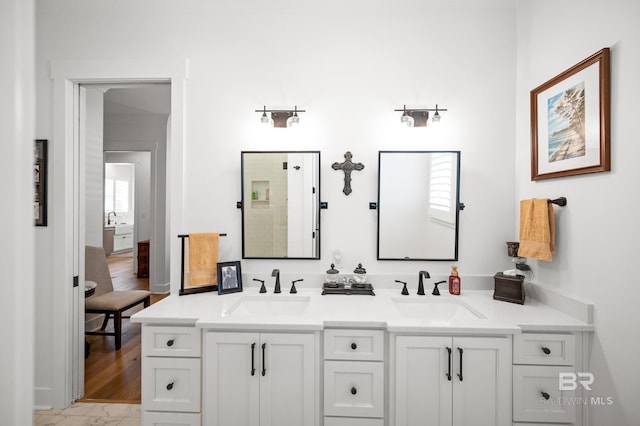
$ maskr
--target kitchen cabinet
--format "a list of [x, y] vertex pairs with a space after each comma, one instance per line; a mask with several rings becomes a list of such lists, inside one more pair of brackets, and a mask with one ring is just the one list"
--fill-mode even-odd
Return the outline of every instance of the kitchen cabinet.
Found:
[[203, 388], [203, 426], [283, 426], [318, 425], [319, 383], [317, 378], [319, 369], [317, 335], [313, 333], [217, 332], [209, 330], [205, 334], [204, 360], [203, 364], [205, 381]]
[[103, 234], [103, 247], [105, 251], [106, 256], [110, 256], [111, 254], [114, 250], [113, 246], [114, 240], [114, 229], [115, 228], [111, 227], [109, 228], [105, 228]]
[[463, 337], [408, 335], [397, 335], [394, 340], [393, 380], [394, 392], [392, 398], [393, 416], [390, 426], [471, 426], [481, 424], [500, 426], [511, 425], [511, 374], [512, 362], [510, 337]]
[[149, 426], [172, 424], [173, 425], [200, 425], [201, 407], [201, 331], [193, 327], [171, 326], [144, 326], [142, 330], [142, 425]]

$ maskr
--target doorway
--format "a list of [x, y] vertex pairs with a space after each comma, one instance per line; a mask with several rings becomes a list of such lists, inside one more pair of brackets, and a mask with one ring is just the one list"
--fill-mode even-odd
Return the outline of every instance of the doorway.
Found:
[[[120, 84], [83, 84], [86, 102], [80, 109], [80, 151], [82, 155], [84, 141], [86, 166], [84, 172], [86, 184], [79, 196], [85, 200], [85, 244], [104, 247], [115, 291], [128, 290], [150, 290], [154, 293], [165, 293], [152, 296], [152, 303], [163, 298], [168, 290], [168, 266], [169, 248], [165, 241], [167, 226], [167, 206], [166, 163], [171, 104], [170, 95], [171, 87], [168, 83]], [[82, 400], [87, 401], [140, 403], [140, 352], [141, 326], [125, 320], [122, 327], [123, 346], [116, 352], [113, 336], [87, 336], [88, 351], [85, 355]], [[85, 329], [96, 330], [102, 326], [103, 315], [85, 315]], [[146, 273], [141, 273], [139, 251], [140, 244], [145, 245]], [[124, 313], [127, 317], [139, 310], [139, 306]], [[114, 325], [109, 321], [107, 331]]]

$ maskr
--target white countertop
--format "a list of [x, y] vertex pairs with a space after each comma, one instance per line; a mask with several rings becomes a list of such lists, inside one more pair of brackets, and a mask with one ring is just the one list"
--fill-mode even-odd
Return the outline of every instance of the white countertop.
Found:
[[[180, 296], [172, 295], [131, 316], [132, 321], [147, 324], [195, 325], [200, 328], [234, 330], [273, 330], [304, 331], [321, 330], [327, 327], [384, 328], [390, 332], [412, 332], [442, 334], [490, 334], [494, 335], [516, 334], [522, 331], [555, 332], [593, 331], [593, 325], [569, 315], [531, 298], [527, 298], [524, 305], [492, 300], [493, 291], [483, 290], [466, 290], [459, 296], [453, 296], [444, 291], [441, 296], [411, 294], [403, 297], [398, 289], [375, 289], [376, 296], [360, 295], [321, 295], [321, 288], [299, 289], [297, 294], [291, 295], [284, 290], [281, 295], [274, 295], [271, 290], [265, 294], [259, 294], [258, 287], [247, 287], [243, 292], [221, 295], [214, 292]], [[297, 315], [227, 315], [228, 310], [238, 304], [247, 296], [254, 298], [267, 297], [308, 298], [309, 303], [304, 313]], [[411, 318], [401, 313], [394, 303], [396, 299], [403, 301], [450, 303], [460, 303], [473, 312], [482, 316], [464, 315], [446, 321], [426, 318]]]

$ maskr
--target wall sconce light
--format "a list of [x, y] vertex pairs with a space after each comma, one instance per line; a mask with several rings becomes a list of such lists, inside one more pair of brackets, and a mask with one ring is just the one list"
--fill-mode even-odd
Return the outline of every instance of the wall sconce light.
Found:
[[402, 112], [401, 123], [409, 127], [426, 127], [428, 122], [429, 116], [429, 112], [433, 111], [435, 112], [432, 118], [432, 122], [436, 123], [440, 122], [441, 116], [439, 112], [442, 111], [447, 111], [447, 109], [438, 108], [437, 104], [435, 108], [411, 109], [407, 109], [405, 104], [402, 109], [395, 109], [394, 111], [398, 112]]
[[[298, 124], [300, 120], [298, 114], [299, 113], [306, 112], [306, 110], [298, 110], [296, 105], [293, 110], [276, 110], [266, 109], [265, 105], [262, 110], [256, 110], [254, 111], [262, 113], [261, 118], [261, 123], [266, 124], [271, 124], [275, 127], [283, 128], [288, 127], [292, 127]], [[270, 116], [266, 114], [270, 112]]]

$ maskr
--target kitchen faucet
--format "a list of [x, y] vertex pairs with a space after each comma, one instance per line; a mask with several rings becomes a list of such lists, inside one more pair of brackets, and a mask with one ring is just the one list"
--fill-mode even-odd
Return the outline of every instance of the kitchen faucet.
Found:
[[275, 282], [275, 286], [274, 293], [281, 293], [280, 280], [280, 273], [279, 269], [274, 269], [272, 272], [272, 277], [274, 277], [276, 278]]
[[116, 215], [116, 213], [112, 211], [108, 213], [108, 218], [107, 225], [110, 225], [111, 224], [110, 215], [113, 214], [115, 219]]
[[424, 289], [423, 278], [431, 278], [429, 272], [422, 270], [424, 271], [419, 271], [419, 279], [417, 295], [425, 295]]

